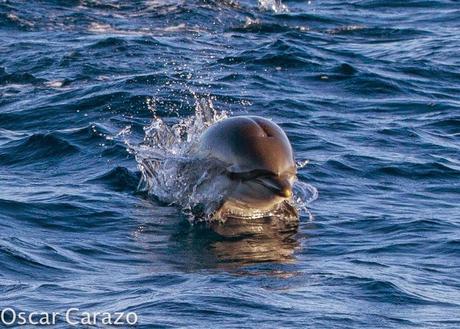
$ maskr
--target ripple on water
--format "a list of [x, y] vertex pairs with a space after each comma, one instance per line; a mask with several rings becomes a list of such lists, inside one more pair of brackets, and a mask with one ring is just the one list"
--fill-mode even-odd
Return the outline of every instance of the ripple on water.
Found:
[[[19, 310], [52, 312], [74, 307], [87, 311], [137, 311], [141, 319], [140, 328], [163, 327], [214, 327], [459, 328], [459, 169], [459, 72], [458, 3], [446, 0], [280, 1], [218, 0], [60, 1], [0, 1], [0, 307], [13, 306]], [[216, 223], [188, 223], [189, 215], [170, 201], [190, 203], [194, 184], [180, 176], [183, 157], [183, 141], [198, 135], [223, 112], [227, 115], [255, 114], [273, 119], [287, 132], [299, 163], [295, 195], [301, 215], [298, 222], [268, 218]], [[159, 181], [150, 180], [149, 192], [138, 190], [141, 157], [170, 159]], [[190, 174], [202, 174], [206, 164], [198, 163]]]

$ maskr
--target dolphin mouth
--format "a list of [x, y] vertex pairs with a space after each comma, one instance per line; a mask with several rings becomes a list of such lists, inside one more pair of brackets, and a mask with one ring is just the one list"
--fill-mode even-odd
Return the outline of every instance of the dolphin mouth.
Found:
[[266, 176], [262, 177], [255, 178], [256, 183], [260, 184], [275, 194], [281, 197], [288, 198], [292, 197], [292, 186], [289, 180], [285, 178], [281, 178], [276, 176]]
[[268, 190], [275, 195], [284, 198], [289, 198], [293, 195], [292, 188], [292, 175], [277, 175], [269, 171], [263, 170], [252, 170], [254, 171], [237, 173], [235, 172], [228, 172], [228, 176], [233, 180], [238, 180], [244, 183], [254, 183]]
[[228, 190], [228, 194], [224, 197], [223, 201], [216, 213], [216, 218], [225, 218], [229, 217], [236, 218], [261, 218], [275, 216], [298, 218], [298, 214], [293, 205], [291, 198], [293, 194], [292, 190], [293, 184], [296, 178], [296, 174], [286, 173], [280, 175], [276, 175], [270, 172], [261, 171], [255, 172], [244, 172], [238, 173], [227, 171], [227, 175], [234, 183], [233, 187]]

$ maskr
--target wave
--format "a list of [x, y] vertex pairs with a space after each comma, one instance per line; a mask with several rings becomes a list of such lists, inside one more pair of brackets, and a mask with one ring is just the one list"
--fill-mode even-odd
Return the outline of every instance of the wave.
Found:
[[[35, 26], [33, 22], [29, 20], [23, 18], [13, 11], [8, 11], [10, 12], [4, 13], [0, 12], [0, 28], [15, 29], [17, 29], [21, 31], [29, 31], [33, 30], [34, 26]], [[0, 7], [0, 11], [4, 8]]]
[[29, 163], [34, 163], [38, 161], [48, 159], [51, 157], [56, 159], [75, 154], [79, 152], [79, 148], [67, 141], [53, 134], [34, 134], [34, 135], [4, 144], [0, 150], [0, 162], [4, 165], [11, 165]]
[[[50, 263], [43, 259], [34, 256], [28, 251], [33, 247], [30, 243], [26, 243], [17, 238], [11, 238], [9, 242], [4, 239], [0, 239], [0, 252], [1, 258], [5, 258], [0, 262], [10, 270], [13, 269], [5, 263], [11, 263], [16, 265], [17, 267], [18, 263], [21, 267], [30, 267], [33, 269], [56, 270], [57, 268], [51, 265]], [[25, 251], [23, 251], [17, 246], [21, 244]]]
[[219, 60], [219, 63], [229, 65], [254, 65], [266, 67], [297, 68], [316, 70], [321, 66], [317, 56], [308, 56], [308, 52], [299, 45], [294, 44], [287, 40], [280, 39], [272, 42], [266, 43], [263, 48], [259, 48], [251, 50], [247, 50], [231, 56], [227, 56]]
[[432, 8], [434, 7], [439, 8], [446, 7], [450, 7], [451, 1], [445, 0], [418, 0], [400, 1], [370, 0], [364, 0], [366, 1], [361, 1], [353, 3], [353, 7], [364, 8], [393, 8], [391, 9], [399, 8], [401, 11], [404, 7], [405, 9], [412, 8]]
[[396, 163], [392, 165], [384, 166], [368, 173], [369, 177], [373, 177], [381, 175], [389, 176], [402, 177], [410, 179], [441, 179], [460, 178], [460, 168], [456, 169], [444, 164], [437, 162], [413, 163], [404, 162], [406, 163]]
[[95, 178], [90, 179], [86, 182], [92, 183], [101, 184], [105, 185], [112, 190], [120, 192], [121, 191], [129, 191], [133, 192], [136, 191], [141, 177], [139, 173], [132, 172], [126, 168], [122, 167], [116, 167], [108, 172], [101, 175]]
[[42, 83], [47, 80], [43, 79], [37, 78], [33, 75], [29, 73], [7, 73], [4, 67], [0, 67], [0, 86], [2, 85], [15, 84], [38, 84]]
[[43, 201], [35, 201], [33, 197], [28, 200], [19, 201], [4, 199], [0, 199], [0, 205], [3, 211], [2, 217], [7, 219], [11, 226], [27, 229], [43, 229], [58, 232], [74, 232], [93, 231], [98, 229], [105, 230], [118, 222], [123, 215], [111, 209], [106, 209], [97, 205], [85, 196], [76, 196], [62, 194], [58, 195], [48, 192], [49, 199], [45, 197]]
[[367, 42], [374, 42], [379, 40], [383, 40], [386, 42], [390, 42], [407, 40], [411, 40], [416, 37], [430, 36], [432, 33], [424, 30], [418, 29], [389, 28], [375, 27], [370, 27], [359, 25], [347, 25], [334, 28], [327, 30], [328, 33], [336, 35], [340, 35], [355, 36], [365, 38]]
[[257, 19], [246, 18], [244, 25], [240, 25], [236, 26], [230, 28], [229, 31], [233, 32], [250, 33], [275, 33], [277, 34], [285, 32], [294, 31], [300, 31], [304, 32], [310, 29], [306, 26], [293, 26], [272, 22], [268, 22]]
[[[51, 311], [73, 306], [95, 310], [136, 310], [142, 318], [140, 326], [215, 327], [214, 313], [228, 327], [274, 326], [354, 327], [457, 327], [459, 224], [458, 219], [459, 145], [460, 129], [459, 107], [458, 4], [452, 0], [277, 1], [233, 0], [82, 0], [0, 1], [0, 266], [0, 293], [3, 302], [23, 309]], [[279, 123], [288, 134], [298, 161], [298, 181], [294, 186], [294, 202], [301, 214], [300, 221], [284, 222], [271, 218], [241, 219], [223, 224], [201, 220], [219, 197], [216, 164], [193, 161], [186, 147], [223, 113], [228, 116], [244, 114], [265, 116]], [[209, 208], [197, 202], [210, 202]]]

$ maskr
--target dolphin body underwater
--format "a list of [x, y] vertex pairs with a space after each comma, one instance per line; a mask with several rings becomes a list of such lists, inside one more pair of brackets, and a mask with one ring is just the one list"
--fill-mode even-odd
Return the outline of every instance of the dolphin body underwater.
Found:
[[216, 160], [223, 164], [226, 189], [219, 206], [213, 214], [212, 218], [223, 220], [230, 217], [239, 218], [258, 217], [277, 214], [286, 217], [298, 219], [297, 209], [291, 203], [293, 183], [296, 179], [296, 166], [291, 145], [284, 131], [275, 123], [267, 119], [256, 116], [238, 116], [219, 121], [205, 130], [201, 136], [195, 151], [198, 158]]

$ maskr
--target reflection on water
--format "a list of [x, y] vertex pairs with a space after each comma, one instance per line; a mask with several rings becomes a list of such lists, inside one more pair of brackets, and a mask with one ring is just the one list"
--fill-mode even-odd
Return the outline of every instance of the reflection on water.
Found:
[[[264, 262], [285, 263], [293, 263], [295, 259], [294, 253], [300, 246], [298, 231], [299, 221], [296, 217], [269, 217], [254, 219], [230, 218], [224, 223], [218, 222], [190, 224], [184, 217], [178, 218], [176, 209], [166, 206], [154, 209], [150, 204], [148, 209], [144, 208], [138, 215], [145, 218], [145, 222], [139, 226], [133, 234], [136, 245], [136, 250], [142, 261], [155, 267], [147, 266], [152, 272], [164, 269], [185, 271], [207, 269], [235, 269], [245, 266]], [[144, 205], [149, 205], [146, 199]], [[160, 263], [162, 268], [157, 268]]]
[[298, 227], [298, 220], [284, 220], [279, 218], [269, 217], [268, 218], [252, 219], [229, 219], [224, 224], [218, 223], [210, 224], [210, 229], [219, 235], [220, 240], [212, 242], [210, 246], [220, 263], [235, 265], [242, 265], [263, 262], [279, 262], [283, 263], [292, 262], [294, 259], [293, 253], [299, 244], [295, 237]]

